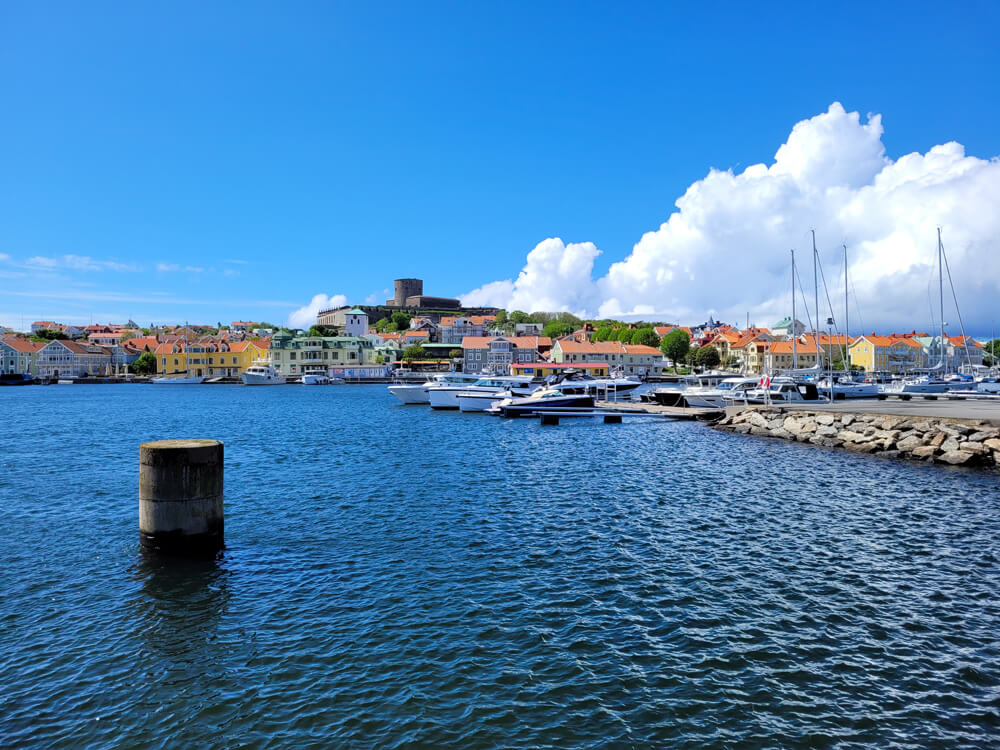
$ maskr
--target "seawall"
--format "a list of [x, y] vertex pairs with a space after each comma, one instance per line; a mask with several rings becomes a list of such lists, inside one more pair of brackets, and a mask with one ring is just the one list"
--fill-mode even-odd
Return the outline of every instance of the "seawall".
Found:
[[936, 463], [994, 468], [1000, 467], [1000, 429], [982, 420], [964, 420], [863, 413], [793, 410], [749, 409], [726, 417], [713, 424], [715, 428], [743, 434], [783, 439], [893, 458], [920, 460]]

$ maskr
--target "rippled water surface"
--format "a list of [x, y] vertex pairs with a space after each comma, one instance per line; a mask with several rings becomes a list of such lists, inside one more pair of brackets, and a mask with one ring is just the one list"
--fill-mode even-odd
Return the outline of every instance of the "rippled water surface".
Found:
[[[247, 747], [456, 745], [467, 746], [996, 746], [1000, 741], [1000, 493], [997, 476], [873, 458], [716, 432], [696, 423], [568, 424], [557, 426], [398, 406], [383, 386], [307, 388], [135, 386], [0, 388], [0, 746]], [[213, 437], [226, 442], [226, 553], [215, 563], [164, 564], [143, 557], [138, 546], [137, 487], [139, 442], [173, 437]]]

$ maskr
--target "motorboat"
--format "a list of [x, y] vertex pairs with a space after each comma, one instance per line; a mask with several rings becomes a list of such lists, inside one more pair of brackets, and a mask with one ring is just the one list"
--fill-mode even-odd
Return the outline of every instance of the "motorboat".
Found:
[[815, 401], [821, 400], [821, 396], [814, 382], [797, 381], [787, 377], [777, 377], [769, 378], [765, 377], [757, 387], [733, 393], [723, 399], [726, 405], [741, 404], [758, 404]]
[[267, 363], [254, 363], [241, 374], [241, 379], [244, 385], [281, 385], [285, 384], [286, 380], [273, 366]]
[[328, 375], [321, 373], [309, 373], [302, 376], [302, 385], [328, 385], [331, 383], [331, 379]]
[[685, 402], [687, 406], [697, 408], [725, 408], [727, 397], [737, 397], [743, 392], [757, 388], [760, 384], [759, 378], [739, 377], [730, 377], [723, 380], [713, 387], [709, 388], [690, 388], [678, 392], [680, 397], [677, 403], [670, 405], [680, 405], [679, 401]]
[[436, 374], [430, 379], [420, 383], [400, 382], [389, 385], [387, 390], [404, 404], [430, 404], [429, 389], [436, 386], [460, 385], [467, 388], [483, 377], [477, 374], [449, 373]]
[[558, 387], [538, 389], [527, 397], [512, 397], [503, 399], [495, 403], [487, 412], [507, 417], [530, 416], [541, 410], [549, 408], [562, 408], [569, 407], [592, 408], [595, 404], [594, 395], [581, 393], [573, 394], [565, 393]]
[[204, 377], [198, 376], [165, 376], [159, 377], [151, 378], [150, 382], [154, 384], [166, 385], [185, 385], [200, 384], [204, 382]]
[[[451, 384], [439, 383], [428, 388], [428, 393], [430, 406], [435, 409], [461, 409], [460, 398], [468, 394], [481, 394], [494, 395], [506, 392], [516, 397], [527, 396], [541, 386], [541, 382], [535, 380], [529, 376], [494, 376], [481, 378], [470, 384]], [[483, 409], [466, 409], [480, 411]]]
[[949, 385], [943, 380], [927, 375], [911, 376], [892, 383], [879, 385], [879, 392], [883, 395], [942, 394], [949, 390]]
[[[846, 377], [841, 377], [834, 380], [832, 384], [833, 400], [859, 399], [876, 398], [880, 395], [879, 386], [873, 383], [859, 382]], [[815, 384], [821, 396], [828, 396], [831, 390], [830, 378], [826, 377]]]
[[572, 368], [559, 375], [550, 376], [546, 381], [548, 387], [558, 387], [564, 394], [578, 394], [607, 395], [628, 393], [642, 385], [641, 381], [635, 378], [618, 377], [596, 378]]

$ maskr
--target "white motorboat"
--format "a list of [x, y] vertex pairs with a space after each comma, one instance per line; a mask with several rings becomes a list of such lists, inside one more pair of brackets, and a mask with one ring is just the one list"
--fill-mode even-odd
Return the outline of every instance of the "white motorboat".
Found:
[[[504, 392], [508, 392], [517, 397], [528, 395], [541, 386], [541, 382], [536, 382], [529, 376], [495, 376], [480, 378], [471, 384], [449, 384], [439, 383], [428, 388], [430, 406], [435, 409], [461, 409], [460, 398], [468, 394], [482, 394], [493, 395]], [[466, 409], [476, 411], [482, 409]]]
[[480, 375], [453, 373], [436, 374], [430, 379], [422, 383], [415, 384], [411, 383], [395, 383], [388, 386], [388, 391], [404, 404], [430, 404], [429, 389], [438, 385], [461, 385], [465, 388], [480, 379]]
[[302, 385], [327, 385], [331, 383], [331, 378], [327, 375], [320, 373], [309, 373], [302, 376]]
[[885, 395], [941, 394], [949, 390], [948, 384], [942, 380], [926, 375], [920, 375], [907, 378], [879, 386], [879, 393]]
[[723, 399], [726, 405], [741, 404], [758, 404], [815, 401], [821, 400], [821, 395], [814, 382], [799, 382], [787, 377], [765, 378], [765, 383], [757, 387], [733, 393]]
[[723, 380], [714, 387], [706, 388], [689, 388], [680, 392], [680, 397], [689, 407], [700, 408], [724, 408], [726, 404], [725, 399], [737, 397], [743, 392], [757, 388], [759, 384], [759, 378], [731, 377]]
[[183, 376], [164, 376], [160, 377], [152, 378], [150, 382], [154, 384], [183, 385], [200, 384], [204, 381], [204, 377], [196, 376], [189, 377]]
[[572, 368], [557, 376], [551, 376], [547, 381], [548, 387], [557, 387], [565, 394], [587, 394], [596, 396], [601, 395], [619, 395], [630, 392], [642, 385], [641, 381], [634, 378], [617, 377], [595, 378]]
[[[832, 387], [834, 400], [843, 400], [877, 398], [880, 393], [878, 384], [859, 382], [843, 377], [834, 380]], [[831, 388], [830, 378], [828, 377], [817, 382], [817, 386], [820, 396], [829, 396]]]
[[280, 385], [285, 384], [286, 380], [272, 365], [265, 363], [255, 363], [241, 374], [241, 379], [244, 385]]

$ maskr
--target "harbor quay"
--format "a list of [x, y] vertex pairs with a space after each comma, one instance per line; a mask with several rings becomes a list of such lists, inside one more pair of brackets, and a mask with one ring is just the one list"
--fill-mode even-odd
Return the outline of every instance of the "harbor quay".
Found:
[[862, 404], [841, 403], [810, 405], [807, 410], [799, 406], [732, 406], [727, 408], [726, 415], [712, 425], [716, 429], [747, 435], [780, 439], [890, 458], [917, 460], [943, 465], [976, 467], [995, 470], [1000, 466], [1000, 403], [936, 402], [913, 404], [907, 402]]

